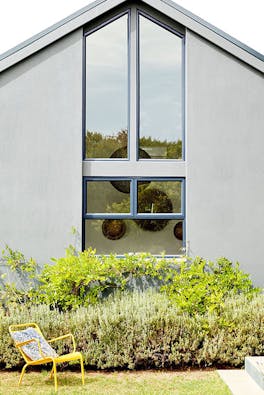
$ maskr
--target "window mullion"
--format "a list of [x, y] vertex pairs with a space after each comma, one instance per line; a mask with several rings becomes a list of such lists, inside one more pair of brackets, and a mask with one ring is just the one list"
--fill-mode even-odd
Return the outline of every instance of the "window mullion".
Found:
[[137, 212], [137, 181], [136, 179], [132, 179], [131, 182], [131, 212], [132, 216], [136, 216]]
[[131, 13], [129, 36], [130, 51], [129, 52], [130, 56], [129, 57], [129, 79], [130, 83], [129, 92], [129, 106], [130, 114], [129, 119], [130, 139], [129, 143], [130, 149], [130, 161], [135, 162], [137, 158], [137, 15], [136, 8], [132, 6]]

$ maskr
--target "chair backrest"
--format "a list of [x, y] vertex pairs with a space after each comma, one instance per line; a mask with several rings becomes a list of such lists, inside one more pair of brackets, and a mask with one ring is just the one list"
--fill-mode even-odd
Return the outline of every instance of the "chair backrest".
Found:
[[[10, 334], [14, 341], [16, 346], [19, 350], [24, 358], [26, 362], [39, 360], [48, 357], [56, 357], [58, 356], [54, 349], [48, 343], [43, 336], [37, 324], [33, 323], [25, 323], [27, 324], [10, 325], [9, 330]], [[34, 339], [34, 341], [28, 343], [23, 345], [20, 343], [28, 341]]]

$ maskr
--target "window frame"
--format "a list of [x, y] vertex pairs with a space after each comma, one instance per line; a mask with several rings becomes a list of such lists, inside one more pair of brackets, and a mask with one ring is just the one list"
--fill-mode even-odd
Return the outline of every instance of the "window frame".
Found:
[[[83, 61], [82, 70], [82, 120], [82, 161], [119, 161], [117, 160], [126, 161], [130, 161], [130, 85], [130, 67], [131, 47], [130, 43], [131, 21], [131, 10], [132, 9], [128, 8], [124, 10], [117, 13], [106, 19], [97, 25], [93, 26], [89, 29], [84, 28], [83, 33], [83, 40], [82, 57]], [[127, 154], [127, 158], [87, 158], [86, 155], [86, 57], [86, 38], [92, 34], [108, 25], [117, 20], [127, 14], [127, 134], [127, 148], [128, 146]]]
[[[141, 162], [184, 162], [186, 157], [186, 123], [185, 119], [186, 115], [185, 79], [186, 81], [185, 68], [185, 33], [181, 32], [171, 25], [178, 25], [175, 23], [171, 23], [167, 17], [160, 18], [156, 15], [151, 15], [157, 13], [143, 6], [139, 8], [135, 5], [132, 6], [111, 14], [108, 18], [106, 17], [100, 22], [84, 28], [83, 35], [83, 67], [82, 90], [83, 101], [82, 116], [82, 134], [83, 146], [82, 155], [83, 161], [88, 162], [96, 161], [97, 162], [126, 161]], [[182, 128], [181, 132], [182, 142], [182, 157], [179, 159], [158, 159], [154, 158], [144, 159], [139, 158], [140, 118], [140, 28], [139, 19], [142, 16], [180, 38], [182, 43], [181, 59], [182, 61], [181, 69], [182, 91], [181, 97], [182, 115]], [[125, 15], [128, 15], [127, 32], [127, 75], [128, 79], [127, 84], [127, 122], [128, 120], [127, 129], [128, 133], [127, 142], [127, 158], [87, 158], [86, 155], [86, 37], [92, 34]], [[132, 38], [132, 31], [133, 25], [135, 28], [135, 34]]]
[[[186, 198], [185, 185], [185, 177], [135, 177], [137, 176], [129, 177], [91, 177], [87, 176], [83, 178], [83, 219], [112, 219], [116, 218], [125, 219], [169, 219], [174, 219], [185, 220], [185, 202]], [[181, 213], [137, 213], [137, 205], [138, 201], [137, 196], [137, 183], [141, 181], [155, 181], [164, 182], [168, 181], [179, 182], [181, 183]], [[130, 181], [130, 213], [90, 213], [86, 211], [87, 193], [87, 186], [90, 180], [95, 182], [106, 181], [110, 182], [113, 181]]]
[[[186, 194], [186, 183], [184, 177], [134, 177], [93, 177], [85, 176], [83, 179], [83, 238], [82, 242], [84, 251], [85, 245], [85, 221], [91, 219], [99, 219], [103, 220], [108, 219], [131, 219], [135, 220], [146, 219], [157, 219], [180, 220], [183, 224], [183, 237], [182, 244], [183, 248], [186, 248], [186, 220], [185, 216]], [[159, 181], [163, 182], [170, 181], [176, 181], [181, 182], [181, 213], [137, 213], [137, 183], [140, 181]], [[87, 186], [90, 181], [120, 181], [130, 181], [130, 213], [90, 213], [86, 212], [87, 192]], [[173, 255], [164, 255], [168, 257]], [[118, 256], [122, 256], [121, 254], [117, 254]]]
[[[185, 27], [167, 17], [158, 11], [145, 4], [139, 6], [135, 3], [131, 5], [118, 7], [102, 16], [88, 23], [83, 30], [83, 71], [82, 92], [83, 96], [82, 107], [82, 133], [83, 147], [82, 151], [83, 167], [82, 173], [83, 177], [82, 206], [82, 251], [85, 247], [85, 225], [87, 219], [172, 219], [182, 221], [183, 225], [183, 232], [182, 249], [187, 248], [186, 233], [186, 177], [187, 173], [186, 164], [186, 85], [185, 59], [186, 55]], [[181, 38], [182, 42], [182, 64], [181, 68], [182, 78], [182, 159], [177, 159], [138, 159], [139, 145], [139, 128], [140, 94], [139, 77], [139, 15], [143, 16]], [[128, 47], [128, 152], [127, 158], [86, 158], [86, 37], [126, 14], [128, 15], [128, 35], [127, 39]], [[159, 181], [182, 181], [181, 213], [161, 213], [157, 214], [143, 213], [135, 213], [137, 209], [137, 191], [132, 184], [140, 180]], [[130, 213], [113, 214], [109, 213], [86, 213], [87, 198], [86, 181], [101, 181], [119, 180], [131, 180], [130, 201]], [[181, 254], [167, 255], [165, 257], [174, 257], [183, 256]]]

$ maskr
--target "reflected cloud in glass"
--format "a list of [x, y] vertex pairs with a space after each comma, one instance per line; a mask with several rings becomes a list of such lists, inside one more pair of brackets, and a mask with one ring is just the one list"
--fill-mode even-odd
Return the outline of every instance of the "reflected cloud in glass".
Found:
[[140, 78], [140, 147], [148, 152], [152, 158], [177, 159], [182, 159], [182, 144], [183, 126], [182, 111], [183, 107], [182, 88], [183, 79], [182, 60], [182, 39], [176, 35], [155, 23], [140, 15], [139, 19], [140, 27], [140, 58], [139, 62]]
[[128, 21], [128, 16], [124, 15], [86, 37], [86, 146], [86, 158], [109, 158], [116, 149], [127, 144], [128, 114], [128, 99], [128, 33], [127, 29]]

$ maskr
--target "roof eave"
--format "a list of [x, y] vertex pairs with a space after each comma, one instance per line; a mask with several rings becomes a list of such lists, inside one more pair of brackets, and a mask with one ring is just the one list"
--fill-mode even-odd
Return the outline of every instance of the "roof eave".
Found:
[[[22, 43], [6, 52], [0, 56], [0, 72], [10, 67], [29, 56], [73, 31], [81, 27], [102, 14], [123, 3], [125, 0], [96, 0], [96, 1], [74, 13]], [[145, 3], [161, 12], [185, 26], [187, 29], [191, 30], [245, 62], [261, 72], [264, 72], [264, 55], [249, 47], [212, 25], [170, 0], [144, 0]]]

